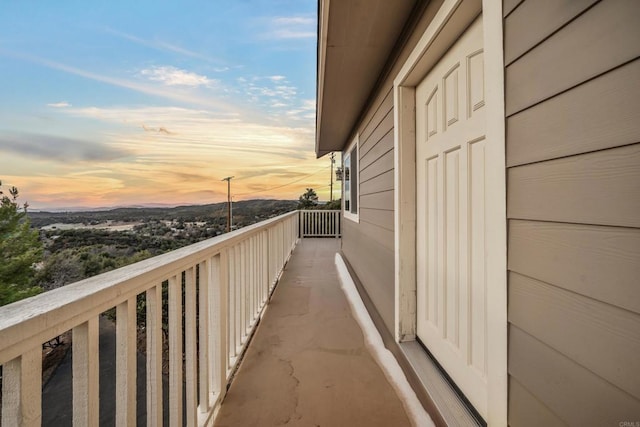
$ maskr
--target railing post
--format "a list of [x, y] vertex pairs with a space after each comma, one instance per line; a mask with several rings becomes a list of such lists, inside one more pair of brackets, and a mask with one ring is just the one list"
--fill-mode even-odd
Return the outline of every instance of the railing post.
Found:
[[214, 321], [213, 330], [216, 345], [215, 349], [214, 378], [215, 391], [218, 393], [218, 400], [221, 404], [226, 393], [226, 386], [229, 357], [229, 329], [228, 320], [230, 316], [228, 315], [229, 305], [228, 293], [229, 285], [229, 269], [228, 250], [223, 250], [219, 256], [213, 258], [212, 267], [212, 276], [214, 281], [212, 289], [214, 294], [213, 317]]
[[98, 317], [96, 316], [72, 329], [72, 349], [73, 365], [72, 369], [73, 395], [73, 426], [94, 426], [99, 424], [99, 330]]
[[185, 272], [185, 306], [184, 310], [185, 332], [185, 361], [186, 405], [186, 423], [188, 427], [195, 427], [197, 423], [197, 364], [196, 336], [197, 332], [196, 327], [196, 292], [195, 267], [190, 267]]
[[269, 234], [268, 230], [262, 232], [262, 246], [261, 267], [262, 271], [261, 282], [261, 296], [262, 302], [265, 302], [269, 296], [269, 251], [268, 242]]
[[242, 264], [240, 247], [237, 243], [234, 247], [234, 272], [235, 281], [233, 286], [234, 288], [235, 302], [233, 307], [235, 319], [234, 339], [235, 345], [234, 352], [234, 356], [239, 355], [240, 350], [242, 347], [242, 299], [243, 295], [242, 288], [241, 265]]
[[206, 414], [210, 408], [210, 389], [212, 385], [211, 370], [212, 361], [210, 356], [212, 339], [210, 333], [211, 329], [210, 312], [212, 306], [210, 297], [211, 277], [211, 260], [207, 259], [198, 265], [199, 274], [198, 293], [198, 324], [199, 328], [198, 332], [199, 352], [198, 370], [199, 376], [199, 396], [198, 401], [199, 413]]
[[258, 298], [259, 293], [257, 287], [257, 253], [256, 255], [257, 247], [257, 243], [258, 235], [255, 235], [250, 238], [250, 269], [251, 275], [250, 279], [251, 287], [251, 293], [252, 325], [258, 314], [259, 304], [258, 305], [259, 296]]
[[137, 330], [136, 305], [136, 298], [134, 297], [116, 306], [116, 425], [135, 425], [136, 421], [136, 404], [137, 400], [136, 391], [136, 378], [137, 374], [136, 357], [136, 334]]
[[242, 308], [241, 315], [242, 316], [241, 341], [243, 344], [248, 335], [248, 331], [250, 327], [250, 297], [248, 251], [248, 241], [244, 240], [240, 245], [241, 255], [241, 281], [242, 295], [241, 304]]
[[181, 274], [178, 276], [172, 276], [169, 280], [168, 290], [169, 296], [169, 405], [169, 420], [171, 426], [181, 426], [183, 418], [182, 414], [183, 410], [182, 404], [183, 400], [183, 357], [182, 334], [182, 291]]
[[162, 325], [162, 284], [158, 284], [146, 291], [146, 334], [147, 350], [146, 361], [147, 373], [146, 377], [147, 401], [147, 426], [150, 427], [161, 425], [163, 418], [162, 368], [162, 342], [163, 338]]
[[227, 264], [227, 281], [226, 285], [228, 290], [227, 295], [228, 300], [226, 301], [228, 320], [227, 318], [228, 336], [228, 347], [229, 357], [235, 356], [236, 346], [236, 336], [235, 332], [236, 326], [236, 288], [235, 284], [236, 280], [235, 275], [235, 265], [236, 259], [234, 247], [231, 247], [225, 251]]
[[269, 262], [269, 271], [268, 284], [269, 292], [271, 292], [272, 286], [274, 282], [275, 272], [275, 268], [276, 246], [277, 248], [276, 241], [276, 237], [275, 228], [268, 229], [269, 237], [268, 242], [269, 254], [268, 258]]
[[2, 378], [2, 426], [41, 426], [41, 405], [42, 351], [40, 347], [36, 347], [3, 365]]

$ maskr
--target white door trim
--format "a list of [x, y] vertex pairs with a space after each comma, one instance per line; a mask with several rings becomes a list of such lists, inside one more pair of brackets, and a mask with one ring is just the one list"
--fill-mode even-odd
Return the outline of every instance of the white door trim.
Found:
[[502, 182], [501, 188], [493, 188], [488, 193], [487, 214], [498, 219], [487, 230], [487, 235], [499, 242], [500, 251], [487, 263], [487, 282], [492, 284], [487, 292], [488, 330], [488, 417], [485, 421], [490, 425], [507, 425], [507, 291], [506, 262], [507, 252], [505, 139], [504, 78], [502, 2], [491, 0], [445, 0], [404, 64], [394, 81], [394, 145], [395, 213], [395, 338], [399, 342], [416, 340], [416, 181], [415, 146], [416, 142], [415, 97], [415, 88], [448, 49], [481, 12], [483, 16], [486, 116], [486, 140], [494, 141], [492, 154], [502, 161], [501, 167], [486, 171], [490, 182]]

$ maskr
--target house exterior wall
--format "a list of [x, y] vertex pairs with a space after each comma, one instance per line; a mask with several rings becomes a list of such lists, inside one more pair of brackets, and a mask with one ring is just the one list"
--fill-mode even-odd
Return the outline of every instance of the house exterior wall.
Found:
[[396, 54], [393, 63], [389, 65], [356, 128], [359, 137], [360, 193], [359, 223], [345, 218], [343, 222], [342, 251], [382, 318], [389, 331], [393, 334], [394, 312], [394, 142], [393, 80], [420, 37], [441, 5], [443, 0], [438, 0], [430, 3]]
[[637, 421], [640, 413], [640, 204], [640, 4], [637, 0], [570, 1], [542, 0], [504, 0], [504, 24], [507, 168], [509, 369], [509, 423], [514, 426], [563, 425], [616, 425], [625, 421]]

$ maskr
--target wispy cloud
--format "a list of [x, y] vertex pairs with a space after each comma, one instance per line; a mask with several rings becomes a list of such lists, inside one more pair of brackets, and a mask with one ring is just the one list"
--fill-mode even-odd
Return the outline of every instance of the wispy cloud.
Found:
[[143, 46], [157, 50], [173, 52], [185, 56], [200, 59], [209, 62], [219, 63], [222, 62], [208, 56], [182, 47], [172, 43], [156, 40], [147, 40], [137, 36], [108, 27], [106, 27], [105, 31], [111, 34]]
[[260, 107], [265, 111], [273, 112], [273, 109], [279, 109], [285, 107], [291, 108], [294, 104], [298, 103], [297, 99], [299, 92], [298, 88], [289, 82], [286, 76], [280, 75], [269, 75], [265, 76], [240, 77], [236, 79], [237, 87], [235, 91], [245, 96], [253, 105]]
[[273, 22], [278, 25], [286, 26], [289, 25], [312, 26], [316, 24], [316, 20], [312, 17], [300, 16], [293, 16], [289, 17], [278, 17], [274, 18]]
[[168, 86], [182, 86], [197, 87], [202, 86], [211, 87], [216, 81], [210, 79], [206, 76], [184, 70], [171, 66], [157, 66], [146, 69], [140, 70], [140, 75], [152, 81], [160, 82]]
[[293, 86], [285, 85], [278, 85], [270, 87], [267, 87], [251, 85], [247, 90], [250, 94], [273, 98], [276, 97], [284, 99], [290, 99], [296, 96], [297, 92], [297, 88]]
[[125, 157], [130, 153], [127, 150], [122, 148], [116, 148], [112, 146], [92, 141], [88, 141], [57, 136], [31, 133], [0, 133], [0, 151], [10, 152], [30, 157], [48, 160], [69, 161], [109, 161]]
[[148, 84], [117, 77], [112, 77], [43, 58], [31, 55], [7, 51], [0, 49], [0, 54], [17, 58], [44, 66], [53, 69], [92, 80], [119, 87], [126, 88], [138, 92], [186, 103], [201, 105], [210, 108], [220, 109], [230, 111], [236, 111], [237, 107], [231, 105], [211, 96], [204, 96], [197, 94], [172, 89], [176, 86], [166, 85]]
[[71, 107], [71, 104], [65, 101], [61, 101], [61, 102], [47, 104], [47, 106], [54, 108], [62, 108]]
[[[144, 153], [157, 159], [161, 157], [169, 159], [189, 156], [196, 159], [205, 156], [229, 156], [229, 161], [233, 163], [233, 158], [246, 153], [257, 153], [267, 156], [292, 159], [305, 157], [311, 153], [314, 131], [312, 126], [289, 126], [281, 124], [257, 123], [235, 115], [228, 115], [224, 117], [206, 110], [173, 107], [107, 108], [90, 107], [64, 109], [66, 114], [114, 123], [131, 123], [131, 129], [109, 135], [109, 139], [120, 146], [138, 154]], [[148, 150], [150, 138], [155, 138], [153, 151]], [[159, 133], [163, 134], [161, 140], [153, 135]]]
[[269, 30], [266, 35], [268, 38], [283, 39], [311, 39], [316, 37], [316, 22], [315, 18], [304, 16], [291, 16], [289, 17], [276, 17], [272, 19], [269, 25]]

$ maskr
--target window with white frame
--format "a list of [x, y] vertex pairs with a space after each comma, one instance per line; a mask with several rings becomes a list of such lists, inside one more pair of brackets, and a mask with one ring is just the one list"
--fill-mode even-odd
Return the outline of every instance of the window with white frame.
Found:
[[359, 180], [358, 157], [358, 137], [356, 137], [349, 147], [343, 154], [343, 187], [344, 191], [343, 200], [343, 211], [345, 217], [358, 222], [359, 220], [358, 212], [359, 206]]

